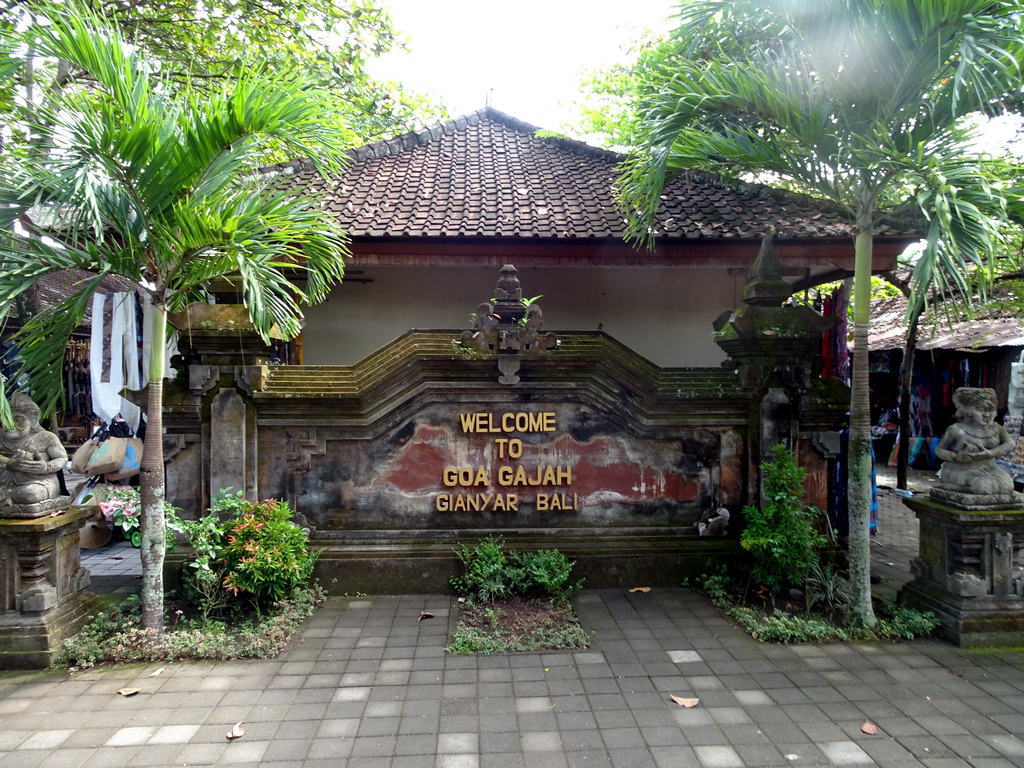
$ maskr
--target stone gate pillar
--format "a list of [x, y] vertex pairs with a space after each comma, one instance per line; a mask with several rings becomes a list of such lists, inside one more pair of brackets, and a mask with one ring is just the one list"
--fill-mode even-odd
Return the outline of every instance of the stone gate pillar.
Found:
[[[808, 416], [813, 398], [809, 393], [816, 378], [815, 361], [819, 355], [822, 335], [838, 323], [838, 318], [826, 318], [808, 306], [785, 303], [792, 297], [792, 288], [782, 277], [782, 268], [769, 235], [763, 239], [760, 250], [749, 271], [749, 279], [742, 294], [743, 308], [724, 313], [715, 321], [715, 341], [729, 355], [744, 388], [752, 393], [749, 437], [750, 477], [758, 480], [749, 484], [750, 503], [755, 502], [753, 488], [761, 489], [760, 464], [773, 446], [782, 443], [798, 453], [798, 462], [809, 471], [811, 485], [821, 485], [816, 476], [825, 472], [828, 456], [817, 448], [834, 443], [820, 434], [822, 426]], [[817, 396], [830, 397], [828, 392], [823, 391]], [[800, 447], [815, 448], [801, 453]], [[810, 499], [811, 503], [821, 504], [819, 500]]]
[[[255, 409], [252, 403], [252, 392], [260, 388], [274, 351], [256, 331], [243, 304], [196, 304], [189, 305], [186, 311], [169, 316], [169, 321], [180, 333], [181, 366], [187, 372], [165, 390], [165, 452], [170, 500], [190, 517], [201, 514], [222, 490], [241, 491], [250, 499], [258, 498], [258, 459]], [[283, 338], [276, 330], [272, 330], [271, 339]]]

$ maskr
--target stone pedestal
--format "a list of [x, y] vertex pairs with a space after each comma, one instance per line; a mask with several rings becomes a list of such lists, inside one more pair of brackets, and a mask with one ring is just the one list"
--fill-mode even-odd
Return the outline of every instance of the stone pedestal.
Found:
[[1024, 509], [989, 511], [970, 511], [954, 508], [929, 499], [912, 499], [904, 502], [918, 517], [920, 529], [919, 555], [912, 563], [915, 579], [904, 587], [900, 594], [901, 601], [911, 607], [935, 613], [941, 623], [936, 633], [960, 646], [995, 646], [1024, 644], [1024, 564], [1020, 559], [1024, 546]]
[[49, 666], [61, 643], [80, 629], [88, 617], [89, 599], [82, 591], [89, 585], [89, 572], [81, 566], [79, 555], [79, 529], [95, 511], [95, 507], [71, 507], [56, 516], [28, 520], [0, 518], [0, 669], [44, 668]]
[[[169, 314], [168, 322], [181, 333], [179, 345], [187, 358], [199, 358], [205, 365], [231, 365], [235, 364], [266, 365], [272, 360], [274, 350], [258, 333], [250, 320], [247, 308], [240, 304], [207, 304], [199, 302], [188, 305], [183, 312]], [[273, 326], [269, 335], [271, 339], [282, 341], [284, 337], [278, 326]]]

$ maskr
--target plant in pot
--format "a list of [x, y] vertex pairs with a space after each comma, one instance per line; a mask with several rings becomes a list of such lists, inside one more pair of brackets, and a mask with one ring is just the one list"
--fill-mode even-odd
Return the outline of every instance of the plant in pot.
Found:
[[105, 489], [99, 502], [100, 511], [104, 518], [116, 525], [121, 529], [125, 538], [131, 542], [134, 547], [139, 548], [141, 543], [140, 515], [141, 509], [139, 489], [129, 486], [110, 485]]

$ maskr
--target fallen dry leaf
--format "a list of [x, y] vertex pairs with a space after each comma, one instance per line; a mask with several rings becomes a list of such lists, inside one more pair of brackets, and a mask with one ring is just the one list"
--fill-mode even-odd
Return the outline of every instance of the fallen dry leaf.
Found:
[[682, 698], [674, 695], [670, 695], [670, 699], [679, 705], [688, 708], [693, 708], [699, 704], [699, 698]]
[[874, 735], [878, 734], [878, 729], [876, 725], [875, 725], [869, 721], [865, 721], [861, 727], [861, 731], [867, 734]]
[[643, 593], [649, 593], [652, 589], [649, 587], [634, 587], [629, 590], [630, 593], [634, 593], [638, 592]]
[[160, 667], [150, 674], [149, 677], [154, 677], [158, 676], [163, 673], [165, 668], [164, 667]]
[[138, 693], [140, 689], [134, 688], [123, 688], [117, 691], [117, 693], [124, 697], [128, 697], [133, 696]]
[[239, 721], [227, 732], [226, 737], [229, 741], [237, 739], [244, 735], [245, 730], [241, 727], [244, 721]]
[[421, 610], [418, 620], [419, 621], [426, 619], [433, 618], [435, 614], [429, 613], [431, 612]]

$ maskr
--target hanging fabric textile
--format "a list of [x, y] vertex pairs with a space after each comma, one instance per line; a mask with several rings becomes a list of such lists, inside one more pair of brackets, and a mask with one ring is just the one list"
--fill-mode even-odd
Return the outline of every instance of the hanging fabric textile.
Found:
[[[114, 294], [117, 298], [116, 310], [121, 314], [124, 331], [122, 346], [123, 363], [125, 372], [125, 385], [128, 390], [137, 391], [141, 388], [140, 364], [141, 350], [137, 331], [136, 300], [134, 292]], [[141, 408], [122, 397], [121, 413], [133, 432], [138, 432], [141, 417]]]
[[839, 379], [848, 382], [850, 375], [850, 364], [848, 338], [848, 313], [849, 295], [853, 283], [845, 280], [842, 285], [834, 291], [831, 297], [831, 316], [838, 317], [841, 321], [827, 334], [831, 344], [832, 369], [829, 373]]
[[112, 309], [114, 303], [110, 295], [98, 293], [93, 295], [90, 361], [92, 399], [94, 412], [103, 422], [110, 423], [121, 413], [121, 398], [120, 393], [124, 386], [124, 373], [122, 357], [123, 331], [123, 317]]
[[94, 294], [93, 301], [90, 359], [91, 389], [94, 413], [107, 424], [112, 423], [120, 414], [130, 426], [133, 432], [137, 431], [141, 420], [141, 409], [121, 396], [122, 389], [137, 390], [143, 386], [140, 374], [140, 349], [137, 332], [135, 295], [129, 291], [110, 294]]

